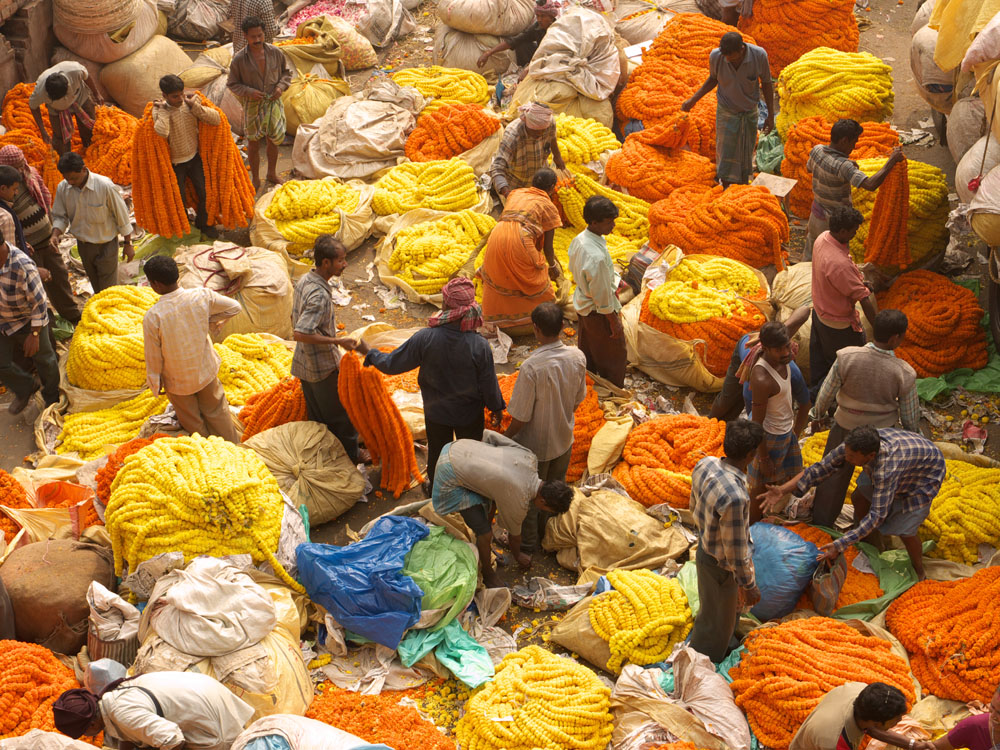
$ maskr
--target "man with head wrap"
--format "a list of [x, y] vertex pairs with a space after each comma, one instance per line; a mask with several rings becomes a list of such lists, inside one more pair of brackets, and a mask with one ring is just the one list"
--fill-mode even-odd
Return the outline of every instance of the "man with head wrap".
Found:
[[485, 424], [484, 409], [492, 411], [494, 425], [498, 425], [505, 403], [498, 385], [491, 347], [477, 331], [483, 324], [482, 310], [475, 298], [475, 287], [468, 278], [455, 278], [442, 288], [443, 309], [429, 319], [428, 325], [390, 353], [372, 349], [363, 341], [358, 342], [355, 350], [365, 356], [365, 364], [391, 375], [404, 373], [419, 367], [418, 381], [423, 401], [428, 446], [426, 494], [430, 496], [436, 464], [443, 446], [455, 439], [482, 440]]
[[214, 678], [192, 672], [156, 672], [111, 683], [99, 696], [83, 688], [65, 691], [52, 706], [56, 730], [74, 739], [84, 735], [93, 736], [103, 731], [106, 743], [113, 739], [120, 750], [151, 748], [158, 750], [228, 750], [255, 711]]
[[550, 155], [556, 168], [564, 171], [566, 167], [558, 146], [552, 109], [543, 104], [533, 102], [519, 108], [520, 117], [506, 127], [490, 171], [494, 189], [504, 200], [511, 190], [529, 187], [536, 172], [546, 166]]

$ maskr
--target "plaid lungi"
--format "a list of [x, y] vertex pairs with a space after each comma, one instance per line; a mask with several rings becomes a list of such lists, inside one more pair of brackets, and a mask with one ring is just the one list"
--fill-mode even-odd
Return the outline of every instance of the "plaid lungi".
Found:
[[245, 135], [249, 141], [258, 141], [265, 138], [279, 146], [284, 140], [286, 128], [286, 121], [284, 105], [280, 99], [243, 100]]
[[756, 457], [749, 467], [748, 474], [751, 484], [778, 484], [783, 483], [795, 476], [802, 470], [803, 464], [798, 439], [793, 430], [787, 433], [778, 435], [764, 432], [764, 441], [771, 464], [771, 471], [764, 473], [758, 465], [760, 459]]
[[720, 183], [747, 184], [753, 173], [753, 158], [757, 137], [757, 109], [746, 112], [735, 112], [718, 104], [716, 117], [717, 143], [717, 169], [716, 178]]

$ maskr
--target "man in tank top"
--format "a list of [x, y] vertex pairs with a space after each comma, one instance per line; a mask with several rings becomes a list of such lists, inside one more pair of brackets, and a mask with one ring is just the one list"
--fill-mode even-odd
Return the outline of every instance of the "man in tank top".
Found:
[[760, 354], [752, 364], [749, 378], [752, 398], [751, 419], [762, 425], [765, 435], [749, 468], [751, 507], [750, 523], [754, 523], [762, 517], [757, 496], [764, 491], [766, 485], [780, 484], [801, 472], [803, 463], [797, 438], [808, 422], [811, 402], [806, 384], [798, 371], [792, 367], [791, 343], [786, 326], [778, 321], [771, 321], [764, 324], [759, 332]]

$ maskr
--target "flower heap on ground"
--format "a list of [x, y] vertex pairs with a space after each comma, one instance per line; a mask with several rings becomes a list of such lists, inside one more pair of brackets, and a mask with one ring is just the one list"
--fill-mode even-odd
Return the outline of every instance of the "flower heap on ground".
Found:
[[399, 214], [418, 208], [424, 208], [445, 211], [458, 211], [476, 206], [480, 199], [475, 173], [470, 165], [462, 159], [453, 159], [422, 162], [405, 162], [393, 168], [375, 183], [375, 192], [372, 204], [374, 210], [378, 215]]
[[0, 147], [11, 145], [18, 147], [23, 153], [28, 164], [37, 169], [48, 189], [53, 200], [58, 185], [62, 178], [57, 166], [57, 156], [55, 151], [39, 137], [24, 130], [17, 129], [8, 131], [0, 136]]
[[[907, 226], [907, 239], [911, 262], [916, 263], [944, 249], [947, 243], [948, 231], [946, 224], [949, 210], [948, 183], [945, 173], [937, 167], [913, 160], [907, 160], [907, 172], [909, 199]], [[852, 191], [852, 200], [855, 208], [861, 212], [865, 219], [850, 245], [852, 255], [857, 262], [863, 262], [865, 255], [864, 250], [877, 193], [854, 187]], [[887, 158], [872, 158], [858, 160], [858, 167], [869, 176], [883, 167]]]
[[781, 109], [776, 118], [776, 126], [782, 138], [786, 138], [791, 127], [802, 118], [818, 115], [834, 121], [843, 118], [853, 119], [859, 122], [871, 121], [884, 122], [892, 115], [894, 101], [892, 67], [868, 52], [853, 53], [840, 51], [826, 47], [819, 47], [806, 53], [783, 69], [778, 79], [777, 94], [781, 102]]
[[561, 183], [557, 189], [559, 200], [569, 221], [578, 233], [586, 228], [587, 224], [583, 217], [583, 208], [587, 199], [595, 195], [606, 197], [618, 207], [619, 213], [612, 235], [617, 235], [629, 241], [633, 252], [645, 243], [649, 234], [649, 224], [648, 217], [650, 206], [648, 202], [612, 189], [581, 173], [576, 173], [571, 181]]
[[429, 67], [417, 67], [404, 69], [392, 74], [393, 81], [401, 86], [413, 86], [425, 97], [432, 100], [422, 111], [421, 115], [430, 113], [450, 104], [470, 104], [485, 105], [489, 99], [489, 89], [486, 79], [477, 73], [465, 70], [434, 65]]
[[[638, 120], [648, 127], [663, 121], [680, 112], [680, 107], [702, 84], [708, 75], [709, 54], [717, 48], [722, 35], [733, 29], [729, 26], [700, 14], [680, 13], [670, 19], [649, 49], [643, 52], [643, 61], [631, 75], [617, 102], [616, 111], [621, 121]], [[714, 161], [715, 157], [715, 131], [716, 93], [712, 92], [702, 98], [691, 110], [691, 131], [688, 137], [691, 150]], [[744, 35], [745, 42], [756, 43], [750, 35]]]
[[979, 545], [1000, 546], [1000, 469], [979, 467], [962, 460], [948, 460], [945, 480], [933, 501], [929, 515], [918, 531], [922, 539], [935, 541], [936, 545], [928, 554], [935, 557], [970, 565], [979, 563]]
[[[851, 545], [844, 553], [847, 564], [847, 574], [836, 603], [836, 609], [860, 602], [880, 598], [884, 593], [876, 575], [859, 570], [852, 564], [861, 552], [855, 545]], [[788, 527], [802, 538], [820, 547], [832, 543], [833, 539], [828, 533], [802, 522]], [[799, 607], [812, 608], [813, 604], [810, 592], [806, 590], [799, 602]]]
[[980, 570], [971, 577], [952, 581], [922, 581], [910, 588], [891, 604], [886, 614], [886, 625], [909, 652], [913, 673], [924, 689], [940, 698], [967, 702], [975, 700], [988, 704], [1000, 681], [1000, 590], [1000, 567], [993, 566]]
[[412, 482], [422, 482], [423, 478], [416, 461], [412, 435], [398, 408], [392, 400], [381, 375], [375, 368], [362, 366], [361, 358], [349, 351], [342, 359], [338, 384], [340, 398], [353, 424], [358, 430], [374, 461], [381, 463], [381, 488], [391, 492], [396, 499], [411, 486]]
[[580, 750], [605, 750], [613, 731], [609, 690], [590, 669], [570, 659], [558, 656], [533, 644], [506, 656], [496, 669], [496, 676], [468, 699], [464, 714], [456, 728], [458, 743], [463, 750], [557, 750], [570, 747]]
[[582, 478], [584, 473], [587, 469], [589, 452], [591, 445], [596, 434], [606, 422], [605, 415], [594, 387], [592, 378], [588, 375], [586, 379], [586, 394], [584, 399], [574, 412], [574, 438], [571, 450], [571, 456], [566, 475], [566, 482], [575, 482]]
[[621, 462], [614, 468], [613, 475], [625, 488], [631, 498], [648, 507], [663, 503], [683, 509], [690, 505], [691, 473], [698, 461], [707, 456], [721, 456], [725, 427], [725, 422], [693, 415], [679, 414], [656, 417], [639, 425], [629, 434], [624, 447]]
[[243, 406], [255, 394], [268, 389], [290, 375], [292, 352], [283, 344], [275, 340], [268, 340], [257, 334], [231, 334], [221, 343], [213, 345], [221, 359], [219, 377], [230, 405]]
[[707, 158], [685, 147], [689, 141], [692, 125], [692, 118], [687, 113], [679, 113], [628, 136], [621, 149], [611, 156], [605, 169], [609, 181], [627, 190], [629, 194], [650, 202], [664, 200], [676, 189], [682, 187], [703, 187], [707, 190], [715, 185], [715, 164]]
[[244, 426], [242, 440], [246, 440], [262, 431], [291, 422], [308, 420], [304, 395], [299, 378], [289, 377], [273, 386], [250, 397], [239, 413], [239, 417]]
[[687, 636], [693, 624], [692, 615], [685, 592], [677, 579], [669, 579], [647, 570], [613, 570], [606, 575], [614, 590], [595, 596], [588, 607], [590, 623], [597, 635], [608, 642], [611, 654], [606, 669], [618, 675], [626, 662], [642, 666], [663, 661], [671, 654], [675, 646]]
[[[802, 442], [801, 451], [804, 466], [807, 467], [822, 460], [826, 443], [829, 435], [829, 430], [816, 433], [808, 437]], [[856, 488], [856, 481], [862, 470], [862, 467], [855, 467], [849, 487], [846, 493], [846, 502], [850, 504], [853, 493]]]
[[120, 445], [138, 436], [143, 426], [150, 417], [160, 414], [167, 408], [168, 402], [166, 395], [155, 396], [148, 390], [144, 390], [139, 395], [110, 407], [91, 411], [83, 411], [69, 414], [65, 417], [55, 450], [59, 454], [76, 452], [82, 460], [91, 460], [105, 454], [107, 447]]
[[94, 124], [91, 145], [86, 149], [85, 158], [87, 166], [95, 172], [107, 176], [119, 185], [131, 185], [133, 181], [132, 168], [132, 154], [134, 141], [139, 122], [136, 118], [116, 107], [104, 106], [97, 108], [97, 117]]
[[[0, 506], [16, 509], [23, 509], [32, 507], [28, 501], [26, 492], [20, 483], [7, 472], [0, 468]], [[5, 542], [10, 543], [22, 527], [0, 510], [0, 529], [3, 533]]]
[[[516, 371], [509, 374], [497, 376], [498, 384], [505, 404], [510, 402], [513, 391], [519, 372]], [[511, 422], [511, 416], [505, 407], [502, 415], [500, 429], [501, 432], [506, 431]], [[484, 408], [484, 416], [487, 424], [490, 424], [490, 411]]]
[[958, 368], [980, 369], [987, 364], [988, 357], [985, 332], [980, 323], [984, 313], [975, 294], [971, 290], [954, 283], [945, 276], [927, 270], [916, 270], [899, 275], [888, 290], [877, 295], [879, 309], [898, 309], [906, 314], [909, 322], [904, 343], [895, 350], [896, 355], [912, 365], [920, 377], [937, 377]]
[[142, 388], [146, 381], [142, 326], [143, 315], [159, 298], [151, 288], [121, 285], [105, 289], [88, 300], [70, 343], [66, 367], [67, 379], [71, 385], [90, 390], [104, 391]]
[[[809, 216], [813, 200], [812, 177], [806, 166], [813, 147], [820, 144], [829, 144], [832, 121], [821, 115], [817, 115], [799, 119], [789, 130], [784, 145], [784, 155], [781, 164], [781, 175], [797, 181], [788, 196], [788, 203], [791, 213], [804, 219]], [[855, 160], [877, 157], [887, 157], [894, 147], [899, 146], [899, 136], [889, 123], [871, 122], [861, 122], [863, 131], [850, 157]]]
[[696, 185], [677, 189], [665, 199], [653, 204], [649, 211], [650, 241], [653, 247], [661, 251], [672, 243], [688, 253], [703, 253], [733, 258], [756, 268], [773, 265], [779, 270], [783, 269], [787, 255], [781, 245], [789, 239], [788, 220], [777, 198], [764, 187], [748, 185], [734, 185], [726, 189], [719, 185]]
[[785, 67], [797, 60], [804, 54], [820, 46], [850, 53], [857, 53], [859, 43], [859, 29], [854, 14], [854, 4], [849, 0], [760, 0], [754, 4], [752, 16], [740, 20], [739, 28], [754, 37], [759, 45], [767, 49], [772, 77], [777, 77]]
[[614, 134], [608, 127], [596, 120], [575, 117], [560, 112], [555, 118], [556, 132], [559, 149], [566, 164], [581, 167], [599, 161], [603, 155], [619, 149], [621, 145]]
[[126, 457], [132, 455], [156, 440], [170, 436], [164, 433], [157, 433], [148, 438], [135, 438], [124, 443], [108, 456], [108, 460], [96, 474], [96, 494], [99, 501], [106, 506], [110, 498], [112, 485], [123, 464]]
[[789, 621], [773, 627], [764, 627], [752, 631], [743, 642], [746, 648], [738, 665], [729, 670], [736, 703], [746, 714], [751, 728], [761, 744], [775, 750], [786, 750], [798, 728], [829, 690], [852, 680], [867, 683], [882, 682], [899, 688], [906, 697], [908, 707], [914, 702], [914, 689], [906, 661], [892, 651], [890, 641], [864, 634], [844, 623], [830, 618], [813, 617]]
[[702, 342], [696, 350], [709, 372], [718, 377], [724, 376], [734, 349], [742, 335], [759, 329], [765, 321], [764, 315], [748, 298], [763, 298], [763, 293], [759, 279], [747, 266], [728, 259], [714, 259], [713, 271], [724, 271], [703, 276], [698, 273], [701, 261], [685, 258], [663, 284], [646, 292], [641, 302], [640, 321], [663, 333], [683, 341]]
[[126, 458], [113, 483], [105, 518], [113, 549], [116, 574], [122, 575], [126, 565], [133, 572], [139, 563], [163, 552], [182, 551], [187, 562], [200, 555], [218, 556], [249, 554], [256, 564], [269, 563], [277, 575], [296, 591], [305, 591], [285, 570], [275, 557], [284, 513], [284, 502], [276, 481], [257, 454], [234, 445], [221, 438], [193, 436], [159, 439]]
[[905, 269], [911, 262], [908, 238], [909, 188], [907, 161], [904, 159], [892, 167], [886, 179], [877, 191], [864, 247], [864, 262], [892, 268]]
[[410, 226], [396, 233], [388, 265], [395, 275], [419, 293], [429, 295], [440, 293], [442, 287], [470, 260], [482, 241], [496, 225], [496, 221], [488, 215], [467, 209], [435, 219]]
[[301, 254], [311, 249], [317, 237], [323, 234], [336, 235], [341, 227], [342, 215], [356, 212], [360, 201], [360, 192], [355, 188], [333, 179], [318, 180], [292, 180], [284, 183], [275, 190], [270, 203], [264, 212], [265, 217], [275, 222], [276, 228], [290, 244], [289, 250]]
[[405, 155], [412, 161], [421, 162], [450, 159], [474, 148], [497, 131], [501, 124], [498, 118], [488, 114], [480, 104], [453, 103], [443, 105], [434, 111], [421, 113], [417, 121], [417, 126], [410, 132], [405, 144]]

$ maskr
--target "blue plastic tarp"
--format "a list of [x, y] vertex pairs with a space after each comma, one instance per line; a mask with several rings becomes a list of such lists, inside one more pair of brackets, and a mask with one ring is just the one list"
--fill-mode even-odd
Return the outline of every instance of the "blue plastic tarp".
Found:
[[752, 615], [762, 622], [783, 617], [793, 611], [799, 599], [810, 583], [817, 566], [818, 548], [789, 529], [769, 523], [759, 522], [749, 527], [753, 544], [753, 560], [757, 583], [762, 600], [750, 610]]

